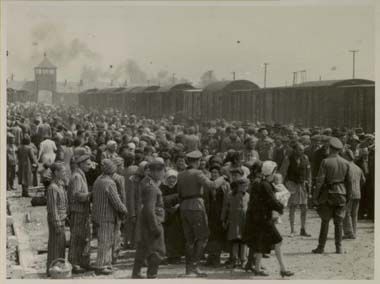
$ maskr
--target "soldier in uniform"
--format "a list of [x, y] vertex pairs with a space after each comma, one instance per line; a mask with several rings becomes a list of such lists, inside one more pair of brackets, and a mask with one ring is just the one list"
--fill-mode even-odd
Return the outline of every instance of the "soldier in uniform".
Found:
[[164, 175], [165, 164], [161, 158], [153, 158], [148, 165], [148, 174], [143, 179], [140, 184], [142, 206], [137, 220], [136, 237], [137, 246], [132, 274], [132, 278], [137, 279], [142, 279], [141, 270], [146, 260], [148, 265], [147, 274], [147, 278], [156, 278], [159, 265], [165, 256], [165, 248], [163, 223], [165, 216], [164, 205], [161, 191], [159, 187]]
[[321, 219], [321, 226], [319, 238], [319, 246], [311, 252], [318, 254], [323, 253], [327, 238], [330, 221], [333, 217], [335, 229], [335, 237], [336, 253], [341, 254], [342, 250], [341, 244], [343, 229], [343, 220], [345, 216], [345, 208], [351, 196], [352, 184], [352, 179], [349, 162], [339, 156], [339, 152], [343, 149], [343, 143], [337, 138], [334, 137], [330, 139], [329, 146], [330, 155], [322, 161], [316, 181], [316, 186], [313, 198], [314, 202], [318, 207], [318, 213]]
[[209, 234], [208, 223], [205, 206], [203, 198], [205, 188], [210, 188], [215, 189], [220, 187], [224, 182], [224, 177], [220, 177], [213, 181], [209, 180], [199, 169], [202, 153], [199, 151], [193, 151], [186, 155], [189, 167], [178, 175], [178, 189], [179, 197], [181, 201], [180, 208], [182, 223], [186, 241], [186, 276], [193, 276], [204, 277], [208, 275], [200, 271], [198, 264], [206, 246]]

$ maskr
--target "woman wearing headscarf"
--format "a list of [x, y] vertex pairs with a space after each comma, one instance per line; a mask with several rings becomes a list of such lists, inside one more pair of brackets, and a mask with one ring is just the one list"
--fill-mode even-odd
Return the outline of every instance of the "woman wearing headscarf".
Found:
[[38, 167], [37, 159], [30, 144], [31, 144], [29, 135], [25, 135], [25, 136], [22, 140], [22, 144], [19, 148], [17, 152], [18, 162], [18, 180], [22, 187], [22, 197], [29, 197], [28, 188], [30, 186], [32, 186], [33, 180], [33, 170]]
[[49, 232], [48, 245], [47, 265], [46, 267], [48, 277], [49, 275], [49, 268], [52, 261], [58, 258], [65, 258], [66, 237], [65, 234], [65, 221], [67, 216], [68, 204], [66, 191], [64, 187], [66, 177], [65, 164], [56, 162], [51, 165], [50, 169], [52, 174], [52, 179], [47, 191], [47, 215]]
[[172, 169], [168, 169], [166, 173], [164, 182], [160, 186], [163, 197], [165, 212], [164, 233], [166, 249], [167, 263], [172, 264], [181, 262], [180, 261], [185, 252], [185, 241], [181, 221], [179, 209], [179, 198], [177, 188], [177, 180], [178, 172]]
[[276, 199], [274, 194], [275, 190], [272, 184], [274, 174], [276, 173], [277, 165], [274, 161], [265, 161], [262, 166], [262, 172], [263, 178], [256, 190], [251, 192], [249, 221], [247, 218], [247, 222], [250, 226], [249, 231], [256, 232], [249, 237], [251, 238], [246, 238], [247, 245], [248, 245], [254, 254], [255, 264], [254, 274], [260, 276], [268, 276], [268, 274], [261, 270], [261, 261], [263, 254], [269, 253], [273, 249], [275, 250], [276, 256], [280, 266], [280, 274], [282, 277], [295, 275], [294, 273], [286, 269], [283, 259], [281, 248], [282, 242], [282, 238], [272, 219], [272, 211], [276, 211], [282, 214], [283, 210], [283, 205]]

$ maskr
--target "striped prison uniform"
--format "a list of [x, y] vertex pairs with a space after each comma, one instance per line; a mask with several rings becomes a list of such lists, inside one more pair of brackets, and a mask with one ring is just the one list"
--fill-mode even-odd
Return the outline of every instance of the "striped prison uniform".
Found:
[[68, 203], [63, 181], [53, 180], [47, 190], [47, 214], [49, 234], [48, 243], [48, 248], [47, 263], [46, 267], [47, 271], [47, 274], [49, 274], [49, 268], [53, 260], [60, 258], [65, 258], [66, 237], [65, 234], [65, 220], [67, 216]]
[[93, 221], [98, 225], [98, 251], [96, 263], [96, 268], [101, 269], [112, 266], [112, 250], [114, 243], [116, 222], [118, 218], [118, 215], [127, 214], [127, 209], [120, 199], [115, 181], [108, 175], [101, 175], [96, 180], [93, 187]]
[[76, 168], [73, 172], [68, 188], [68, 195], [70, 215], [70, 232], [71, 236], [70, 239], [69, 260], [71, 264], [76, 266], [78, 265], [84, 268], [89, 267], [90, 263], [90, 243], [91, 239], [90, 216], [90, 195], [85, 174], [80, 168]]
[[[121, 239], [121, 233], [120, 228], [121, 230], [121, 220], [118, 216], [115, 224], [114, 241], [112, 252], [113, 260], [116, 261], [120, 249]], [[124, 177], [122, 175], [115, 173], [112, 177], [115, 182], [117, 187], [117, 191], [121, 201], [125, 206], [126, 202], [125, 181]]]

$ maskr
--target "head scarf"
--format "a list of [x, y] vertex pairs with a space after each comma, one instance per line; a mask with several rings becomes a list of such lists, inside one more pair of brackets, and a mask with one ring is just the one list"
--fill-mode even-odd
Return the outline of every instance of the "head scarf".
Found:
[[277, 167], [277, 163], [276, 163], [273, 161], [264, 161], [262, 167], [262, 173], [264, 176], [268, 176], [272, 174], [273, 174], [274, 171]]

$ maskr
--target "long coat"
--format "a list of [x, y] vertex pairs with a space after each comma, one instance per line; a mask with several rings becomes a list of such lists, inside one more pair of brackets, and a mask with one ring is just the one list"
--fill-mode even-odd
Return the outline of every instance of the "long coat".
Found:
[[272, 211], [276, 211], [282, 214], [283, 210], [283, 206], [275, 197], [274, 192], [275, 190], [272, 184], [265, 180], [263, 180], [258, 184], [254, 182], [254, 188], [252, 188], [250, 197], [249, 212], [247, 217], [244, 236], [244, 240], [253, 251], [259, 253], [268, 253], [272, 250], [274, 245], [282, 241], [282, 237], [275, 226], [272, 217]]
[[179, 208], [179, 198], [178, 194], [177, 187], [169, 188], [167, 185], [161, 184], [160, 188], [162, 193], [165, 210], [165, 220], [164, 224], [165, 238], [166, 251], [167, 257], [179, 257], [185, 255], [185, 239], [181, 220]]
[[210, 189], [205, 197], [207, 215], [208, 215], [209, 226], [210, 232], [209, 241], [225, 241], [225, 230], [223, 227], [222, 219], [222, 215], [223, 205], [226, 204], [228, 196], [230, 192], [230, 185], [226, 181], [223, 185], [216, 189]]
[[[222, 214], [221, 218], [227, 221], [228, 224], [227, 237], [228, 240], [241, 240], [243, 237], [243, 233], [246, 220], [246, 214], [248, 206], [249, 200], [249, 194], [246, 189], [242, 188], [238, 188], [235, 192], [230, 192], [223, 207]], [[236, 186], [240, 187], [244, 187], [248, 186], [248, 181], [243, 181]]]
[[32, 166], [33, 164], [37, 165], [37, 160], [35, 155], [34, 155], [32, 146], [28, 145], [21, 145], [17, 152], [18, 158], [18, 163], [19, 167], [18, 172], [18, 176], [19, 184], [21, 184], [25, 186], [32, 186], [33, 182], [32, 170]]
[[143, 251], [144, 257], [148, 258], [153, 255], [155, 255], [159, 258], [163, 259], [166, 253], [164, 238], [164, 232], [162, 224], [164, 222], [165, 216], [163, 200], [161, 191], [158, 185], [147, 175], [141, 182], [141, 187], [142, 207], [137, 219], [137, 227], [136, 240]]

